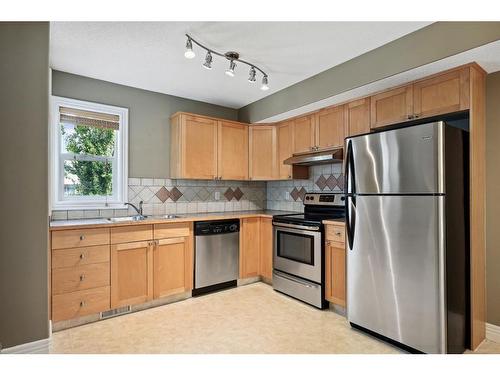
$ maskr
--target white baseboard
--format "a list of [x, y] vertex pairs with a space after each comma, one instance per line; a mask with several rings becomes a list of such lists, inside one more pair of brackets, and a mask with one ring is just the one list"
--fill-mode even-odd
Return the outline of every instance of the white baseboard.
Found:
[[1, 354], [49, 354], [49, 346], [50, 338], [46, 338], [48, 339], [44, 339], [27, 343], [12, 347], [6, 348], [1, 350]]
[[500, 343], [500, 326], [498, 326], [488, 323], [486, 323], [486, 339], [493, 341], [497, 343]]

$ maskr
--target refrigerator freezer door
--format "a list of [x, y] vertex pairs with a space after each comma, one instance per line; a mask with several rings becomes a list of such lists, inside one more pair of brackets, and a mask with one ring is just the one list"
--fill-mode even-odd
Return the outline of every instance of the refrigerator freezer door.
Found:
[[350, 138], [346, 139], [346, 167], [347, 193], [356, 194], [414, 194], [445, 193], [444, 182], [444, 150], [443, 143], [445, 127], [443, 121], [426, 124]]
[[347, 255], [347, 313], [348, 321], [423, 352], [430, 353], [444, 353], [446, 349], [446, 328], [444, 240], [444, 196], [357, 196], [347, 198], [349, 213], [347, 221], [348, 248]]

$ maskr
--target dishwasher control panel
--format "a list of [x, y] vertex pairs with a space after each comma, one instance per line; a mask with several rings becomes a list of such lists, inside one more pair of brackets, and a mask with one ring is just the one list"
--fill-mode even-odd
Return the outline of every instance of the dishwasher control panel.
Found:
[[239, 232], [240, 228], [240, 221], [232, 219], [230, 220], [209, 221], [199, 222], [195, 222], [195, 236], [212, 235], [223, 234], [228, 233]]

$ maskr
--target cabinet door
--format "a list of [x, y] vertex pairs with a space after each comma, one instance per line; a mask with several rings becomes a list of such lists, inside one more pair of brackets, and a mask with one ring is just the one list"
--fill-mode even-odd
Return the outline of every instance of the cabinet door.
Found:
[[249, 172], [251, 180], [270, 180], [277, 179], [278, 175], [277, 152], [276, 126], [256, 125], [254, 126], [250, 126], [249, 133], [249, 146], [250, 150], [249, 155]]
[[259, 274], [263, 277], [270, 281], [272, 278], [272, 273], [273, 267], [272, 263], [273, 255], [273, 237], [272, 218], [261, 218], [260, 221], [260, 269]]
[[325, 298], [332, 303], [345, 307], [346, 305], [346, 286], [345, 288], [346, 279], [345, 251], [345, 247], [341, 247], [337, 244], [331, 241], [327, 241], [326, 246], [326, 256], [325, 263], [326, 267], [325, 272], [325, 291], [326, 295]]
[[259, 275], [260, 229], [260, 218], [255, 217], [253, 218], [246, 218], [241, 220], [240, 233], [240, 278], [255, 277]]
[[292, 166], [284, 164], [283, 161], [292, 156], [293, 152], [292, 148], [293, 146], [293, 121], [287, 121], [282, 123], [277, 126], [278, 155], [279, 179], [292, 179]]
[[117, 244], [111, 246], [111, 307], [116, 308], [122, 306], [143, 303], [153, 298], [153, 257], [152, 242], [142, 241], [140, 242]]
[[413, 90], [412, 85], [408, 85], [380, 93], [371, 97], [371, 128], [375, 128], [391, 124], [407, 121], [413, 114]]
[[370, 98], [365, 98], [357, 100], [347, 103], [345, 106], [346, 131], [348, 136], [352, 136], [360, 134], [369, 133], [370, 131]]
[[181, 164], [182, 178], [213, 179], [218, 176], [217, 171], [217, 134], [218, 132], [217, 121], [212, 119], [190, 115], [182, 115], [180, 140], [181, 138]]
[[320, 110], [317, 114], [315, 137], [316, 137], [315, 144], [319, 149], [323, 149], [335, 147], [342, 147], [344, 143], [345, 133], [345, 119], [344, 106], [341, 105]]
[[248, 125], [231, 122], [219, 121], [218, 130], [218, 176], [224, 180], [248, 180], [248, 156], [249, 152], [248, 137]]
[[308, 152], [312, 150], [315, 145], [315, 115], [307, 115], [294, 120], [293, 141], [293, 153]]
[[416, 116], [421, 117], [427, 117], [469, 109], [469, 68], [465, 68], [440, 75], [436, 77], [417, 82], [413, 85], [414, 105], [414, 111]]
[[193, 274], [191, 248], [189, 241], [189, 237], [179, 237], [159, 240], [154, 248], [154, 298], [159, 298], [173, 294], [184, 292], [192, 289]]

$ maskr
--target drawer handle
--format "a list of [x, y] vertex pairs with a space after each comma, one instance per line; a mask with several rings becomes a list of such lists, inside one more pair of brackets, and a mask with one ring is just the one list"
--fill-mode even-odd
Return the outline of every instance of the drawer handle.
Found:
[[341, 232], [335, 232], [336, 237], [337, 236], [341, 236]]
[[84, 259], [85, 257], [85, 256], [82, 252], [79, 257], [80, 259]]
[[83, 275], [80, 275], [80, 281], [83, 281], [85, 279], [85, 275], [81, 274]]
[[81, 301], [80, 303], [80, 307], [85, 307], [85, 301]]
[[83, 235], [79, 235], [81, 236], [79, 237], [82, 242], [85, 238], [85, 235], [81, 234]]

